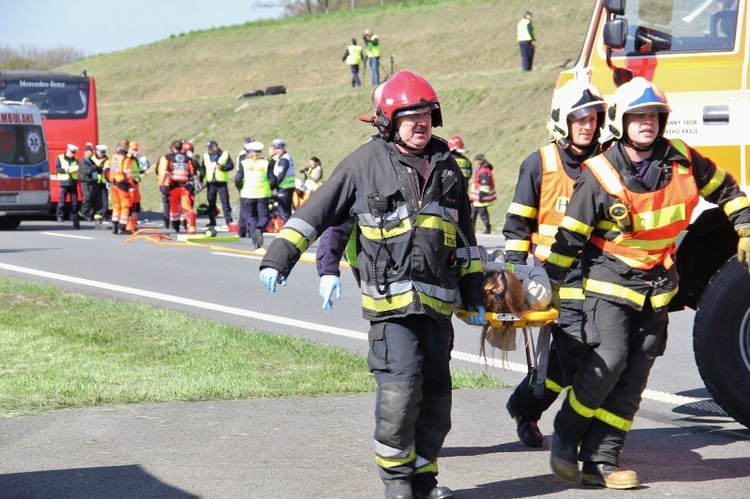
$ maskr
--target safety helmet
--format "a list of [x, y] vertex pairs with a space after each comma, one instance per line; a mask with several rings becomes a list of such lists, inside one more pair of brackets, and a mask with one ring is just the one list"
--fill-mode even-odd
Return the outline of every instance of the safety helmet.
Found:
[[448, 139], [448, 145], [451, 151], [455, 150], [461, 153], [465, 152], [464, 145], [463, 141], [459, 135], [454, 135]]
[[664, 93], [659, 87], [642, 77], [636, 77], [620, 86], [615, 92], [607, 114], [609, 131], [616, 139], [626, 138], [623, 117], [625, 113], [641, 114], [651, 112], [659, 112], [659, 127], [658, 136], [663, 137], [671, 110]]
[[139, 143], [136, 141], [130, 141], [128, 145], [129, 148], [137, 151], [139, 148]]
[[383, 85], [382, 92], [375, 113], [377, 118], [375, 123], [383, 134], [385, 139], [389, 140], [393, 138], [395, 129], [395, 119], [406, 114], [418, 112], [427, 107], [431, 110], [432, 120], [432, 127], [442, 126], [442, 118], [438, 96], [433, 88], [424, 78], [409, 71], [399, 71]]
[[[558, 143], [562, 148], [570, 144], [568, 121], [576, 121], [593, 113], [597, 112], [597, 126], [600, 130], [604, 126], [607, 106], [599, 90], [594, 86], [579, 80], [570, 80], [555, 91], [553, 95], [550, 116], [550, 120], [547, 124], [547, 128], [551, 135], [553, 141]], [[597, 130], [594, 140], [599, 139], [599, 129]]]
[[194, 147], [193, 143], [189, 141], [186, 141], [181, 144], [181, 151], [183, 154], [188, 152], [189, 151], [194, 151]]

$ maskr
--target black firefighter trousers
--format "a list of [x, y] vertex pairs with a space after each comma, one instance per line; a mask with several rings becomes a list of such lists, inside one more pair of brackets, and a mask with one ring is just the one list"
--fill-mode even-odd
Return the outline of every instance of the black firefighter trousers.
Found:
[[449, 366], [452, 326], [449, 320], [439, 321], [423, 315], [411, 315], [404, 318], [396, 318], [370, 323], [368, 363], [377, 383], [375, 419], [374, 447], [380, 474], [382, 480], [403, 479], [411, 480], [422, 477], [432, 480], [437, 473], [437, 458], [451, 426], [452, 385]]
[[663, 354], [667, 340], [668, 316], [666, 310], [655, 312], [648, 302], [640, 312], [628, 305], [615, 303], [600, 298], [587, 296], [584, 302], [584, 319], [583, 326], [584, 340], [589, 346], [580, 359], [572, 386], [554, 422], [555, 433], [568, 445], [576, 446], [580, 443], [579, 460], [584, 462], [603, 463], [619, 466], [619, 456], [627, 433], [638, 410], [654, 360]]

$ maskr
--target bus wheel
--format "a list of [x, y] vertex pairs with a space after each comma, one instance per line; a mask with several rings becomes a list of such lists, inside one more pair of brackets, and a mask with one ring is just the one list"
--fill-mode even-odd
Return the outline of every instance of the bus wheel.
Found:
[[695, 317], [693, 336], [694, 351], [699, 372], [707, 388], [716, 401], [727, 413], [741, 424], [750, 428], [750, 276], [746, 267], [738, 263], [737, 259], [733, 256], [713, 275], [701, 297]]
[[6, 231], [7, 230], [13, 230], [17, 228], [21, 223], [21, 218], [14, 216], [6, 216], [4, 217], [0, 217], [0, 230]]

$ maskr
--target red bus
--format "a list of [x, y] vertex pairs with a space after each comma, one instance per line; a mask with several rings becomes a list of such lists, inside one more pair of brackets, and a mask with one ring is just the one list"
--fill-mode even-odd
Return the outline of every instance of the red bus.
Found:
[[51, 210], [54, 212], [58, 199], [59, 190], [55, 172], [56, 157], [63, 153], [69, 143], [77, 145], [81, 151], [87, 142], [98, 144], [98, 119], [95, 80], [84, 73], [78, 76], [62, 72], [0, 70], [0, 97], [15, 101], [22, 101], [25, 97], [38, 106], [43, 117], [44, 129], [47, 142], [50, 172], [50, 190]]

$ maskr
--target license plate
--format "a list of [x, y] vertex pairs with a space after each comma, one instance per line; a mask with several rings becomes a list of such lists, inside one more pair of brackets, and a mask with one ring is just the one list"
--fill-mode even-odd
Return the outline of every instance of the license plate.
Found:
[[18, 203], [18, 195], [16, 194], [0, 194], [0, 203], [3, 204], [14, 204]]

